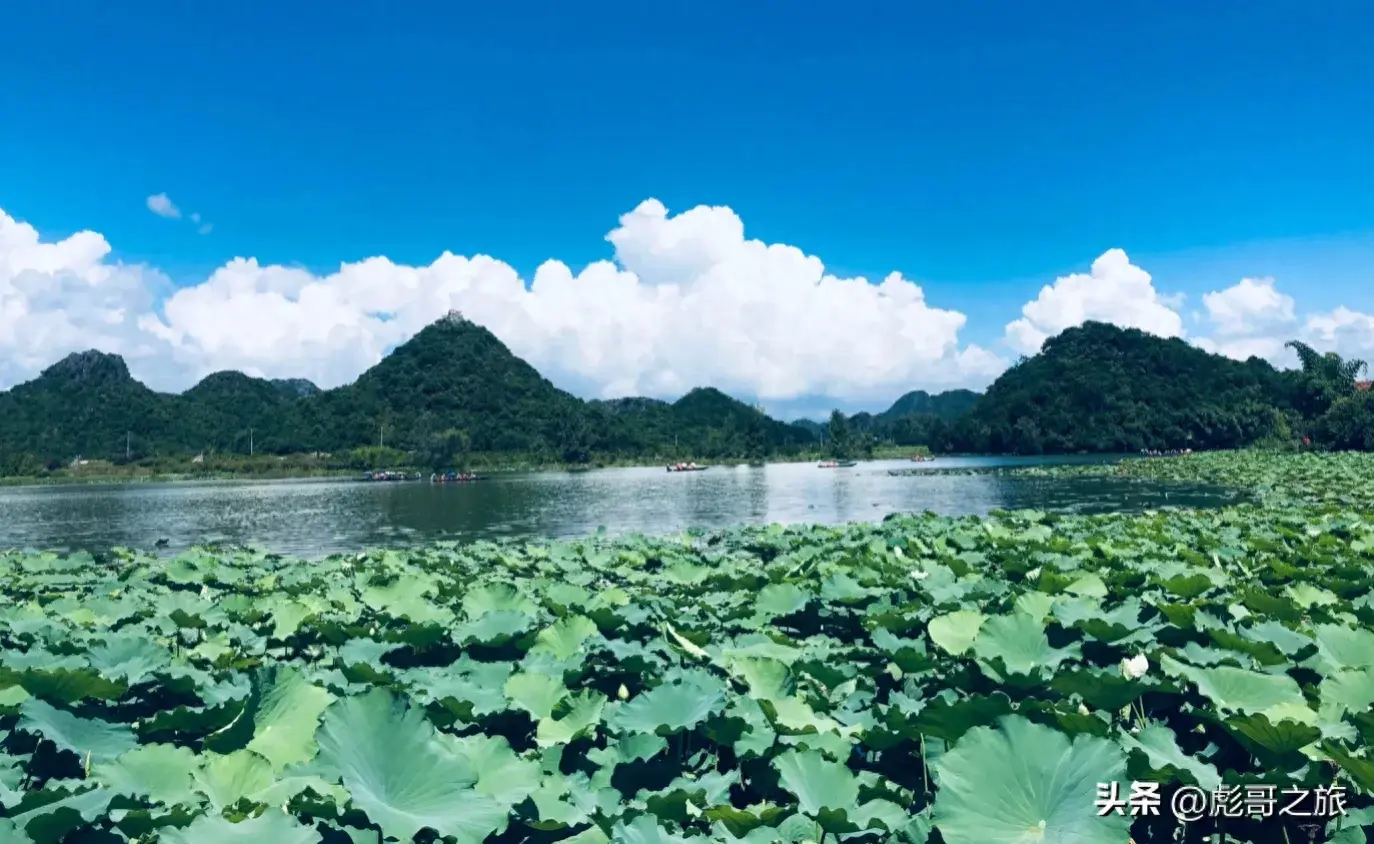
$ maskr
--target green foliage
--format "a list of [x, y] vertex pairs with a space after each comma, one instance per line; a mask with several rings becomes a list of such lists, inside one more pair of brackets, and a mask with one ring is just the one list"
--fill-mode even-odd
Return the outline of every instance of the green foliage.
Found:
[[322, 392], [305, 381], [268, 381], [233, 372], [214, 373], [180, 396], [155, 393], [131, 378], [121, 358], [94, 352], [73, 355], [44, 371], [37, 379], [0, 394], [0, 475], [34, 476], [78, 458], [155, 465], [173, 456], [205, 455], [195, 470], [254, 471], [246, 456], [322, 454], [320, 468], [345, 469], [416, 467], [438, 470], [461, 468], [483, 455], [518, 454], [552, 462], [588, 463], [595, 455], [751, 459], [796, 452], [816, 443], [807, 431], [771, 419], [758, 410], [710, 388], [696, 389], [672, 404], [648, 399], [584, 402], [552, 385], [484, 328], [452, 316], [427, 327], [352, 384]]
[[[167, 560], [119, 550], [106, 555], [0, 552], [0, 837], [7, 841], [233, 841], [676, 842], [963, 842], [1175, 840], [1172, 816], [1100, 816], [1094, 804], [1098, 783], [1153, 780], [1164, 787], [1265, 784], [1284, 789], [1336, 784], [1349, 789], [1346, 841], [1371, 814], [1374, 728], [1374, 454], [1236, 452], [1048, 471], [1045, 478], [1091, 472], [1250, 485], [1260, 502], [1216, 510], [1090, 516], [1029, 511], [963, 518], [903, 514], [877, 524], [740, 528], [709, 536], [440, 545], [301, 560], [250, 551], [193, 550]], [[1302, 819], [1226, 820], [1229, 841], [1303, 841]]]
[[1334, 352], [1321, 354], [1306, 344], [1295, 340], [1284, 344], [1298, 355], [1301, 371], [1295, 402], [1302, 413], [1309, 418], [1315, 418], [1323, 414], [1342, 398], [1352, 395], [1355, 391], [1358, 377], [1367, 367], [1363, 360], [1345, 360]]
[[1374, 439], [1368, 394], [1354, 388], [1364, 364], [1294, 343], [1303, 371], [1284, 373], [1255, 358], [1243, 363], [1201, 351], [1185, 342], [1090, 322], [1049, 339], [1040, 353], [1011, 367], [981, 396], [966, 390], [907, 393], [882, 413], [833, 414], [829, 422], [783, 423], [713, 388], [696, 388], [673, 403], [640, 397], [585, 402], [555, 387], [486, 330], [454, 315], [425, 328], [353, 383], [324, 392], [301, 380], [268, 381], [233, 372], [214, 373], [180, 396], [156, 393], [131, 378], [122, 359], [94, 351], [71, 355], [32, 380], [0, 395], [0, 476], [78, 475], [65, 467], [77, 457], [127, 466], [128, 473], [287, 474], [386, 468], [437, 470], [486, 468], [513, 460], [578, 465], [607, 460], [758, 460], [828, 451], [835, 458], [869, 457], [880, 446], [981, 453], [1131, 452], [1140, 449], [1292, 448], [1305, 435], [1330, 448], [1366, 449]]
[[1336, 399], [1318, 421], [1317, 430], [1320, 440], [1330, 448], [1367, 451], [1374, 450], [1374, 390], [1364, 390]]
[[1090, 321], [1047, 340], [1040, 353], [1017, 364], [997, 379], [968, 415], [958, 421], [953, 439], [958, 451], [1004, 453], [1134, 452], [1143, 449], [1226, 449], [1247, 446], [1275, 433], [1277, 421], [1273, 411], [1292, 408], [1297, 374], [1279, 371], [1257, 358], [1239, 362], [1203, 351], [1181, 339], [1163, 339], [1135, 330]]

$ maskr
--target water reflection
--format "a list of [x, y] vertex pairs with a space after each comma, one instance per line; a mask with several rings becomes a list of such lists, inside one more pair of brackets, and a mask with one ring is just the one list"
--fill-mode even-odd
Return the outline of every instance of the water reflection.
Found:
[[[278, 552], [314, 556], [376, 544], [404, 544], [441, 539], [568, 537], [585, 535], [603, 527], [610, 533], [670, 533], [690, 527], [716, 528], [743, 523], [837, 523], [878, 519], [897, 511], [928, 511], [948, 515], [983, 514], [995, 509], [1044, 508], [1084, 511], [1135, 510], [1165, 506], [1217, 506], [1233, 499], [1226, 489], [1198, 486], [1165, 486], [1111, 478], [1042, 479], [984, 475], [890, 476], [889, 469], [913, 467], [906, 461], [874, 461], [849, 469], [819, 469], [813, 464], [781, 464], [764, 467], [718, 468], [702, 473], [671, 474], [659, 469], [619, 469], [577, 473], [548, 472], [506, 476], [477, 484], [363, 483], [348, 481], [233, 482], [18, 488], [0, 489], [0, 547], [105, 548], [117, 545], [146, 548], [165, 536], [172, 551], [205, 541], [251, 544]], [[987, 467], [1051, 462], [1027, 458], [947, 458], [930, 465], [936, 468]]]

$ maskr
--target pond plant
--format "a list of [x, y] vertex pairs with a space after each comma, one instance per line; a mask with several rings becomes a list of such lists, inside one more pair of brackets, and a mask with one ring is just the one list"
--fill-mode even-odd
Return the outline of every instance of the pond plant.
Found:
[[[529, 543], [449, 544], [302, 560], [239, 549], [196, 549], [167, 559], [120, 549], [103, 555], [17, 551], [0, 554], [0, 842], [165, 842], [184, 844], [418, 841], [666, 844], [808, 842], [1124, 844], [1128, 841], [1364, 842], [1374, 775], [1374, 459], [1360, 455], [1235, 454], [1136, 462], [1102, 471], [1241, 484], [1260, 490], [1258, 502], [1217, 510], [1085, 516], [1025, 511], [972, 519], [903, 514], [878, 524], [745, 528], [714, 534]], [[1344, 809], [1304, 818], [1221, 816], [1183, 825], [1169, 810], [1169, 795], [1183, 788], [1344, 789]], [[1164, 811], [1138, 818], [1098, 810], [1100, 789], [1158, 782]]]

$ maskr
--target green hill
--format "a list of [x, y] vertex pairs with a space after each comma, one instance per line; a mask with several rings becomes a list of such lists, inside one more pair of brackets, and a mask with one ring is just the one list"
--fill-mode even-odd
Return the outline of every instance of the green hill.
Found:
[[1304, 433], [1334, 446], [1361, 447], [1374, 440], [1373, 401], [1355, 388], [1363, 364], [1299, 347], [1303, 371], [1280, 371], [1258, 358], [1239, 362], [1203, 351], [1185, 342], [1092, 322], [1050, 338], [1040, 353], [1007, 370], [982, 397], [967, 391], [907, 393], [884, 412], [835, 418], [829, 423], [784, 423], [711, 387], [697, 388], [673, 403], [642, 397], [587, 402], [556, 387], [487, 330], [454, 314], [424, 329], [348, 385], [322, 391], [307, 381], [258, 379], [236, 372], [215, 372], [181, 395], [157, 393], [132, 378], [121, 357], [92, 351], [71, 355], [0, 396], [0, 474], [35, 474], [81, 457], [99, 460], [188, 457], [196, 453], [255, 454], [352, 453], [350, 466], [372, 458], [438, 468], [460, 465], [473, 455], [520, 455], [523, 460], [578, 462], [600, 459], [734, 459], [798, 454], [842, 433], [845, 447], [860, 453], [881, 442], [978, 453], [1118, 452], [1149, 448], [1227, 449], [1266, 440], [1289, 444]]
[[248, 454], [250, 445], [256, 454], [333, 453], [380, 445], [409, 452], [414, 461], [438, 467], [460, 463], [466, 453], [517, 453], [549, 460], [586, 461], [598, 454], [615, 457], [686, 455], [699, 458], [741, 458], [800, 448], [806, 439], [796, 430], [712, 388], [697, 389], [673, 403], [640, 397], [587, 403], [553, 385], [484, 328], [453, 314], [423, 329], [350, 384], [322, 392], [308, 381], [258, 379], [236, 372], [217, 372], [180, 395], [157, 393], [132, 379], [121, 357], [95, 352], [76, 354], [49, 368], [37, 379], [0, 394], [0, 474], [81, 456], [113, 460], [210, 452]]
[[132, 378], [122, 357], [95, 351], [72, 354], [43, 371], [39, 377], [0, 394], [0, 468], [13, 472], [17, 467], [38, 462], [67, 461], [83, 455], [106, 457], [123, 456], [127, 450], [146, 448], [150, 440], [170, 449], [186, 449], [194, 433], [186, 428], [174, 397], [156, 393]]
[[1244, 362], [1205, 352], [1181, 339], [1165, 339], [1137, 330], [1090, 322], [1050, 338], [1038, 354], [1022, 361], [1000, 376], [955, 427], [952, 445], [963, 451], [1008, 453], [1131, 452], [1141, 449], [1210, 449], [1242, 447], [1274, 435], [1282, 435], [1301, 422], [1292, 405], [1300, 374], [1278, 370], [1256, 357]]
[[968, 413], [979, 398], [981, 394], [965, 389], [957, 389], [935, 394], [920, 390], [910, 392], [902, 396], [887, 410], [875, 415], [875, 419], [888, 422], [914, 414], [928, 414], [947, 421], [954, 420]]

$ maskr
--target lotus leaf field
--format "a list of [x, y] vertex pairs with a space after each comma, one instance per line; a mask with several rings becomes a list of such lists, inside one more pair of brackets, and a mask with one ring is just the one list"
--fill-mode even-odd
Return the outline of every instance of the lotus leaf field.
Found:
[[[301, 560], [242, 550], [196, 550], [169, 559], [119, 550], [104, 554], [0, 553], [0, 842], [162, 842], [189, 844], [417, 841], [665, 844], [807, 842], [1126, 844], [1162, 841], [1308, 842], [1299, 820], [1229, 818], [1180, 826], [1166, 799], [1176, 787], [1343, 785], [1349, 814], [1309, 830], [1321, 841], [1365, 842], [1374, 766], [1374, 459], [1358, 455], [1270, 455], [1239, 453], [1132, 462], [1106, 471], [1168, 479], [1236, 482], [1261, 491], [1258, 502], [1218, 510], [1084, 516], [1025, 511], [959, 519], [907, 514], [873, 525], [748, 528], [717, 534], [533, 544], [454, 544]], [[1098, 783], [1161, 782], [1166, 807], [1158, 817], [1098, 816]]]

